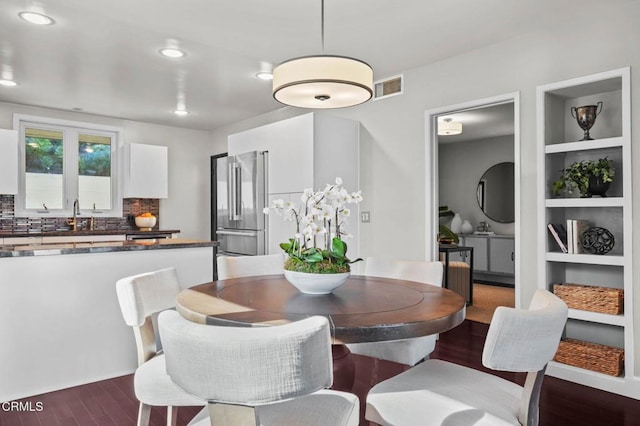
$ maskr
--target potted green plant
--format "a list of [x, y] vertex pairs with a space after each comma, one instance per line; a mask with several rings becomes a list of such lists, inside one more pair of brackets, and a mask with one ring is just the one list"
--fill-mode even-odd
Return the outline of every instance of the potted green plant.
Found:
[[563, 191], [570, 194], [577, 189], [582, 197], [590, 197], [594, 195], [598, 195], [605, 197], [610, 184], [613, 180], [615, 173], [612, 162], [606, 157], [598, 160], [584, 160], [573, 163], [566, 168], [562, 170], [562, 174], [559, 179], [553, 182], [552, 187], [554, 195], [560, 195]]
[[350, 273], [350, 265], [363, 259], [350, 260], [347, 256], [347, 244], [342, 240], [350, 236], [343, 230], [350, 213], [349, 204], [356, 204], [362, 201], [361, 191], [350, 193], [343, 187], [341, 178], [336, 178], [335, 184], [327, 184], [324, 190], [315, 192], [311, 189], [305, 189], [300, 204], [278, 200], [274, 200], [271, 207], [265, 208], [264, 212], [268, 214], [271, 209], [284, 216], [285, 220], [296, 222], [296, 232], [294, 237], [279, 245], [289, 255], [284, 266], [286, 278], [302, 292], [313, 294], [327, 294], [346, 281]]

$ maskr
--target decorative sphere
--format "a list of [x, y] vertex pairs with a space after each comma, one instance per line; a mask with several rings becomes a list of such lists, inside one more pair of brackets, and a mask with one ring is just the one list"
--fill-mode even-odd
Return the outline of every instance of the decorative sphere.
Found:
[[611, 251], [615, 244], [615, 239], [611, 232], [604, 228], [598, 227], [591, 227], [584, 232], [582, 236], [582, 246], [589, 253], [602, 255]]

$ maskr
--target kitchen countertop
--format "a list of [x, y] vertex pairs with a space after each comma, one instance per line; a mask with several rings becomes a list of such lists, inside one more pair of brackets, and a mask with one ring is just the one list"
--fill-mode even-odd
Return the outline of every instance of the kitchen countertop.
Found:
[[70, 230], [60, 231], [50, 231], [33, 233], [25, 232], [0, 231], [0, 238], [9, 237], [35, 237], [58, 236], [74, 236], [97, 235], [140, 235], [156, 233], [171, 234], [180, 233], [180, 230], [153, 229], [150, 231], [144, 231], [137, 229], [113, 229], [109, 230], [80, 230], [74, 231]]
[[104, 242], [55, 243], [11, 245], [0, 246], [0, 258], [5, 257], [16, 257], [50, 255], [100, 253], [126, 251], [132, 251], [185, 248], [208, 247], [216, 247], [220, 244], [216, 241], [208, 241], [177, 238], [171, 239], [143, 239], [126, 241]]

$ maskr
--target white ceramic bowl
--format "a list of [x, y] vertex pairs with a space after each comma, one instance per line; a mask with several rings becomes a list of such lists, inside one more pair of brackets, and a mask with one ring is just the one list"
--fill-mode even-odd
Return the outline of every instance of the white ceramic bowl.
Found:
[[156, 217], [135, 217], [135, 225], [144, 230], [149, 230], [155, 226], [157, 221]]
[[285, 278], [301, 292], [307, 294], [328, 294], [343, 284], [347, 280], [351, 273], [324, 274], [308, 273], [285, 270], [284, 271]]

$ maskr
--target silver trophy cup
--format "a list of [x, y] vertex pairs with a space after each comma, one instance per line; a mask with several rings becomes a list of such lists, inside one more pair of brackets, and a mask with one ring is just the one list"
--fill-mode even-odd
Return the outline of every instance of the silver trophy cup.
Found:
[[589, 131], [594, 124], [597, 116], [601, 113], [603, 105], [603, 101], [599, 101], [596, 105], [591, 105], [576, 107], [571, 107], [571, 113], [572, 117], [576, 119], [580, 128], [584, 131], [584, 137], [580, 141], [590, 140], [594, 140], [589, 136]]

